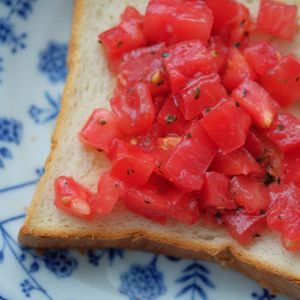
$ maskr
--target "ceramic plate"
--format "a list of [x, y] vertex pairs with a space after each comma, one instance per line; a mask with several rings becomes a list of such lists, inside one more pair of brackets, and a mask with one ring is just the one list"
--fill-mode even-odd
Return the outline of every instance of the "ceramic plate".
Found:
[[72, 8], [72, 1], [12, 0], [0, 0], [0, 300], [9, 299], [64, 299], [68, 300], [83, 299], [110, 299], [152, 300], [158, 299], [199, 300], [233, 299], [250, 300], [288, 299], [283, 297], [275, 297], [252, 281], [230, 270], [225, 270], [215, 264], [202, 261], [190, 261], [147, 253], [119, 250], [106, 250], [88, 251], [85, 255], [75, 251], [59, 250], [48, 250], [40, 257], [31, 249], [21, 247], [17, 242], [17, 233], [24, 219], [25, 208], [29, 205], [37, 182], [43, 171], [43, 164], [49, 150], [51, 132], [60, 108], [60, 99], [67, 72], [66, 63]]

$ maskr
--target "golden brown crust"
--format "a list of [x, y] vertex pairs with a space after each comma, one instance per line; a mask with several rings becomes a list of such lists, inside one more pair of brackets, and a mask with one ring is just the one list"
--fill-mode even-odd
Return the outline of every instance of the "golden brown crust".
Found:
[[62, 129], [62, 124], [68, 109], [68, 99], [71, 92], [74, 81], [74, 73], [78, 33], [81, 25], [81, 18], [84, 8], [84, 0], [76, 0], [74, 10], [72, 32], [68, 59], [69, 73], [62, 100], [62, 109], [57, 122], [56, 128], [52, 137], [51, 152], [47, 160], [45, 168], [46, 172], [39, 182], [32, 204], [29, 210], [24, 224], [19, 233], [19, 239], [22, 245], [39, 248], [48, 248], [52, 247], [57, 248], [105, 248], [109, 247], [133, 249], [139, 249], [181, 257], [196, 259], [204, 259], [218, 262], [225, 266], [233, 268], [256, 280], [262, 285], [300, 300], [300, 280], [287, 273], [280, 272], [273, 266], [266, 264], [260, 264], [251, 257], [247, 257], [245, 253], [241, 253], [238, 248], [228, 242], [214, 247], [202, 241], [189, 241], [151, 232], [151, 230], [142, 230], [115, 232], [99, 232], [95, 231], [83, 232], [66, 232], [63, 230], [58, 230], [45, 232], [37, 228], [33, 228], [30, 224], [33, 214], [39, 204], [41, 192], [44, 188], [47, 178], [47, 171], [52, 163], [53, 155], [57, 145], [57, 140]]

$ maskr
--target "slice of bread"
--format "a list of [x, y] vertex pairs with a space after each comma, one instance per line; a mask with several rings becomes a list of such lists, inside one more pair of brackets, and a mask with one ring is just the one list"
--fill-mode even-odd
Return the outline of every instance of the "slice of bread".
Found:
[[[217, 261], [226, 266], [232, 267], [255, 279], [263, 285], [296, 298], [300, 300], [300, 253], [286, 252], [281, 245], [278, 235], [273, 232], [267, 232], [254, 243], [247, 247], [239, 246], [224, 230], [210, 228], [201, 224], [193, 226], [186, 226], [171, 220], [165, 227], [133, 214], [124, 209], [120, 203], [109, 216], [98, 217], [91, 222], [81, 221], [63, 213], [54, 207], [54, 194], [53, 181], [60, 175], [72, 176], [81, 183], [94, 190], [100, 173], [109, 167], [109, 163], [102, 154], [84, 146], [78, 139], [78, 133], [94, 108], [101, 107], [108, 107], [108, 100], [112, 93], [115, 81], [107, 66], [107, 62], [103, 52], [97, 41], [97, 34], [117, 23], [120, 14], [126, 5], [133, 5], [143, 13], [148, 0], [88, 0], [77, 0], [75, 6], [71, 41], [69, 52], [69, 73], [62, 101], [62, 108], [52, 140], [52, 149], [46, 164], [46, 171], [39, 183], [31, 206], [28, 211], [25, 223], [20, 232], [19, 239], [22, 244], [31, 247], [45, 248], [50, 247], [72, 247], [81, 248], [100, 247], [116, 247], [134, 249], [140, 249], [177, 256], [198, 259], [205, 259]], [[278, 46], [287, 51], [300, 49], [300, 33], [293, 45], [280, 42]], [[258, 0], [243, 1], [255, 16], [258, 5]], [[290, 2], [300, 4], [299, 0]]]

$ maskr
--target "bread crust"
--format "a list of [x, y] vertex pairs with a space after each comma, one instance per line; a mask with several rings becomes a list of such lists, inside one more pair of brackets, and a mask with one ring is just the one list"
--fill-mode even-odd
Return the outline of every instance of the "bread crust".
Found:
[[38, 248], [78, 248], [82, 249], [97, 248], [115, 248], [136, 249], [148, 251], [180, 257], [194, 259], [203, 259], [217, 262], [226, 267], [230, 267], [239, 271], [258, 282], [263, 286], [269, 288], [273, 291], [283, 293], [296, 299], [300, 299], [300, 277], [296, 277], [286, 272], [279, 271], [272, 265], [259, 263], [250, 255], [245, 254], [245, 251], [240, 251], [241, 246], [227, 242], [222, 245], [215, 247], [210, 244], [200, 241], [195, 242], [178, 239], [163, 234], [156, 234], [147, 229], [143, 230], [110, 232], [111, 231], [103, 232], [96, 231], [80, 232], [73, 231], [67, 232], [63, 230], [49, 230], [45, 231], [35, 227], [31, 226], [31, 219], [40, 202], [41, 194], [45, 186], [47, 179], [47, 171], [50, 167], [54, 158], [54, 154], [60, 134], [68, 106], [68, 100], [70, 97], [73, 86], [76, 66], [75, 61], [79, 31], [81, 24], [81, 17], [84, 12], [84, 0], [75, 0], [72, 26], [71, 41], [69, 45], [69, 53], [68, 60], [69, 72], [62, 99], [62, 108], [58, 118], [56, 127], [51, 139], [51, 151], [45, 166], [46, 171], [44, 176], [41, 178], [31, 205], [27, 212], [26, 220], [19, 234], [19, 239], [20, 243], [26, 246]]

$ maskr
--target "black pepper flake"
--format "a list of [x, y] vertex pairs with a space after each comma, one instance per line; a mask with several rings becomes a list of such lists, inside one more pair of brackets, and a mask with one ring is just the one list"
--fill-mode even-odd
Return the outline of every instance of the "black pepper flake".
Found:
[[198, 86], [195, 90], [194, 98], [195, 100], [199, 99], [200, 95], [200, 89]]
[[165, 81], [161, 79], [157, 84], [157, 86], [161, 86], [164, 82]]
[[102, 126], [106, 125], [107, 124], [106, 120], [99, 120], [99, 124]]
[[282, 215], [279, 215], [277, 218], [280, 220], [282, 220], [283, 219]]
[[257, 157], [256, 160], [258, 163], [262, 163], [264, 160], [264, 158], [262, 157]]
[[175, 115], [168, 114], [165, 116], [165, 120], [167, 124], [170, 124], [176, 121], [177, 120], [177, 116]]
[[188, 139], [192, 138], [192, 134], [191, 133], [187, 133], [186, 138], [190, 138]]
[[278, 176], [276, 181], [278, 185], [279, 184], [281, 183], [281, 178]]
[[258, 233], [254, 233], [256, 234], [253, 234], [252, 238], [253, 237], [254, 238], [258, 238], [262, 236]]
[[162, 57], [166, 58], [170, 56], [170, 53], [166, 52], [163, 52], [162, 55]]
[[240, 23], [240, 27], [243, 27], [245, 24], [246, 20], [244, 18]]
[[222, 217], [222, 216], [221, 212], [216, 212], [214, 216], [216, 220], [220, 220]]
[[279, 131], [283, 131], [284, 129], [284, 125], [283, 124], [279, 124], [277, 127], [278, 132]]
[[150, 200], [147, 198], [145, 198], [144, 201], [144, 203], [148, 204], [152, 204]]
[[127, 175], [131, 175], [136, 172], [134, 171], [136, 170], [134, 170], [130, 168], [128, 169], [127, 169], [126, 173], [127, 171]]
[[271, 184], [276, 181], [276, 177], [267, 172], [265, 175], [264, 180], [265, 181], [263, 181], [266, 186], [270, 185]]
[[248, 92], [245, 88], [242, 92], [243, 97], [245, 97], [248, 93]]
[[238, 107], [240, 107], [240, 103], [239, 102], [235, 102], [236, 107], [240, 108]]
[[260, 211], [260, 215], [262, 215], [266, 214], [266, 210], [265, 209], [261, 209]]
[[206, 107], [205, 109], [205, 113], [209, 113], [211, 110], [211, 108], [210, 107]]
[[233, 47], [238, 48], [240, 48], [241, 45], [240, 42], [237, 42], [233, 44]]
[[123, 41], [118, 41], [117, 46], [119, 48], [121, 48], [123, 45]]
[[97, 41], [99, 42], [97, 43], [102, 44], [102, 41], [100, 40]]

